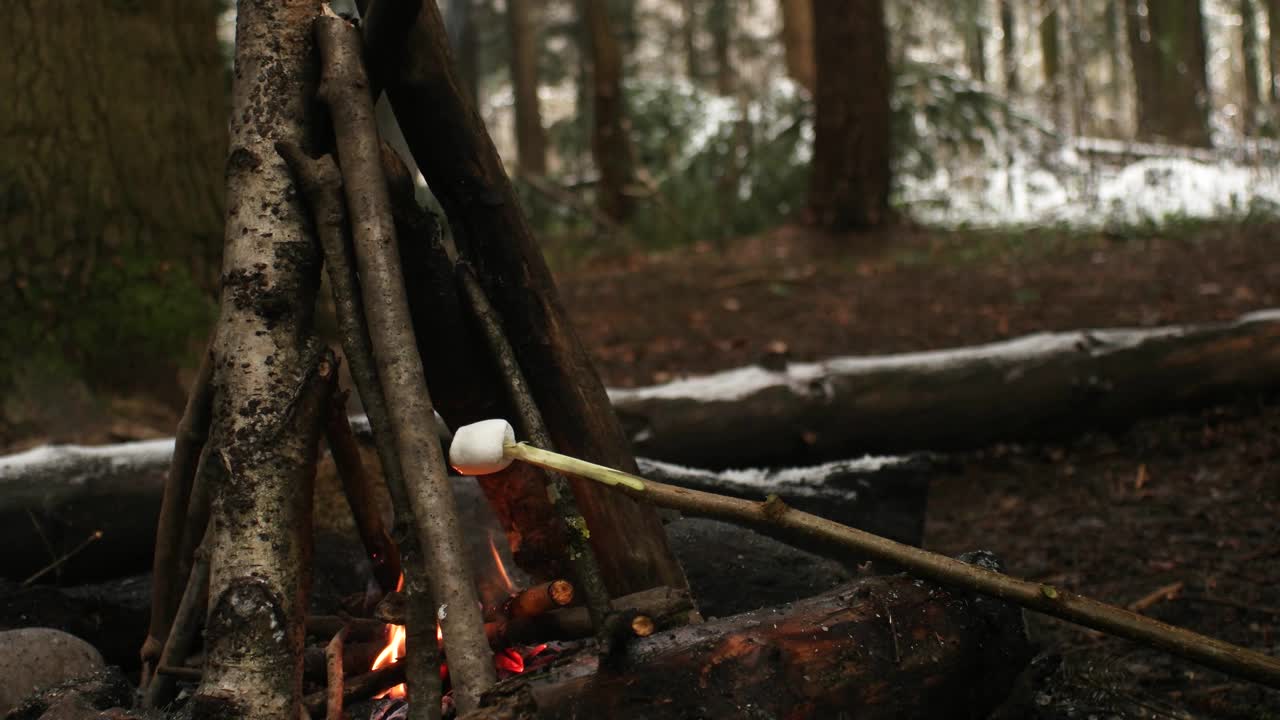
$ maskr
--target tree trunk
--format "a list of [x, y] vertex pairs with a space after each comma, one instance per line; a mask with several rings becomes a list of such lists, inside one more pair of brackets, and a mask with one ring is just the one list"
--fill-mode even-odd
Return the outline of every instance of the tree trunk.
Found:
[[181, 408], [182, 393], [172, 361], [188, 355], [193, 336], [203, 335], [212, 318], [212, 291], [216, 287], [223, 218], [223, 166], [226, 156], [225, 68], [214, 30], [222, 2], [165, 0], [141, 3], [57, 3], [17, 0], [5, 4], [5, 20], [0, 29], [0, 88], [7, 100], [0, 116], [0, 349], [0, 436], [8, 424], [34, 423], [59, 433], [75, 420], [76, 409], [59, 405], [60, 399], [72, 400], [67, 376], [83, 377], [96, 387], [145, 392]]
[[634, 173], [631, 147], [627, 129], [625, 102], [622, 87], [622, 56], [610, 20], [607, 3], [590, 0], [580, 0], [580, 10], [591, 61], [592, 77], [592, 151], [599, 174], [598, 201], [601, 210], [615, 222], [626, 223], [634, 210], [634, 201], [628, 192]]
[[1124, 35], [1125, 11], [1123, 3], [1119, 0], [1108, 0], [1105, 19], [1105, 40], [1108, 59], [1108, 81], [1106, 86], [1109, 102], [1109, 130], [1111, 135], [1117, 137], [1123, 136], [1127, 124], [1124, 118], [1127, 117], [1127, 89], [1132, 75], [1125, 72], [1124, 56], [1127, 40]]
[[515, 105], [516, 144], [520, 171], [536, 175], [546, 175], [546, 135], [542, 122], [538, 92], [538, 63], [537, 22], [534, 15], [540, 10], [538, 0], [508, 0], [507, 9], [508, 35], [510, 42], [510, 69]]
[[655, 387], [612, 391], [615, 406], [639, 453], [648, 457], [700, 467], [754, 467], [812, 463], [873, 453], [974, 448], [996, 442], [1062, 437], [1081, 430], [1118, 426], [1163, 411], [1183, 409], [1280, 386], [1275, 368], [1280, 360], [1280, 310], [1248, 315], [1233, 323], [1138, 330], [1100, 330], [1035, 335], [994, 344], [944, 351], [869, 358], [842, 358], [816, 364], [795, 364], [778, 373], [750, 367]]
[[1000, 0], [999, 10], [1002, 34], [1001, 55], [1006, 94], [1011, 98], [1020, 92], [1020, 57], [1018, 53], [1017, 32], [1017, 17], [1015, 13], [1013, 0]]
[[987, 79], [987, 72], [985, 48], [986, 42], [984, 4], [982, 0], [966, 0], [957, 10], [962, 14], [959, 18], [965, 53], [965, 62], [972, 79], [980, 83], [985, 83]]
[[887, 222], [890, 185], [890, 101], [891, 85], [883, 0], [813, 0], [817, 65], [817, 88], [815, 108], [815, 137], [809, 203], [813, 218], [818, 226], [833, 232], [874, 228]]
[[1067, 101], [1071, 111], [1071, 132], [1077, 136], [1091, 134], [1094, 130], [1091, 124], [1095, 115], [1092, 105], [1093, 96], [1090, 91], [1088, 73], [1089, 59], [1085, 48], [1084, 33], [1093, 31], [1082, 0], [1068, 0], [1064, 6], [1065, 16], [1065, 32], [1071, 64], [1081, 70], [1067, 74]]
[[510, 720], [606, 717], [620, 720], [697, 717], [743, 717], [743, 708], [750, 708], [749, 717], [805, 719], [852, 717], [868, 720], [961, 719], [984, 717], [1003, 701], [1032, 654], [1021, 612], [1006, 604], [924, 584], [905, 576], [867, 578], [781, 608], [770, 608], [666, 632], [633, 642], [621, 657], [601, 659], [595, 653], [581, 652], [544, 670], [530, 672], [495, 689], [482, 709], [462, 720]]
[[1269, 98], [1272, 103], [1280, 102], [1280, 49], [1280, 0], [1265, 0], [1268, 26], [1268, 44], [1267, 53], [1270, 82]]
[[683, 12], [681, 32], [686, 62], [686, 72], [689, 80], [696, 84], [702, 80], [702, 70], [697, 40], [698, 34], [698, 15], [696, 5], [697, 0], [682, 0], [681, 4]]
[[231, 150], [227, 164], [227, 219], [221, 314], [213, 345], [215, 398], [209, 448], [211, 461], [220, 462], [226, 472], [221, 486], [215, 489], [207, 542], [211, 555], [205, 670], [194, 704], [196, 718], [239, 717], [297, 720], [301, 695], [303, 624], [308, 575], [312, 488], [326, 370], [311, 323], [321, 261], [288, 169], [273, 147], [276, 142], [305, 143], [310, 129], [306, 123], [316, 81], [311, 25], [320, 8], [315, 0], [245, 0], [239, 4], [235, 69], [232, 92]]
[[479, 80], [480, 76], [478, 38], [473, 5], [476, 0], [448, 0], [446, 11], [446, 27], [450, 44], [453, 49], [463, 87], [467, 90], [476, 106], [480, 108]]
[[788, 75], [812, 94], [816, 88], [816, 65], [814, 45], [814, 21], [812, 0], [781, 0], [782, 36]]
[[1244, 99], [1242, 113], [1242, 131], [1246, 134], [1251, 134], [1257, 127], [1260, 108], [1260, 71], [1257, 54], [1258, 46], [1256, 15], [1256, 7], [1253, 0], [1240, 0], [1239, 10], [1241, 15], [1241, 47], [1243, 62]]
[[717, 93], [725, 97], [733, 96], [736, 84], [731, 54], [735, 9], [734, 0], [711, 0], [708, 18], [711, 32], [713, 56], [715, 64]]
[[[635, 469], [634, 458], [597, 376], [564, 311], [551, 276], [492, 143], [476, 111], [461, 92], [444, 39], [443, 24], [434, 3], [425, 2], [407, 29], [406, 57], [385, 85], [409, 144], [433, 192], [443, 205], [463, 257], [474, 264], [477, 276], [499, 315], [558, 450], [617, 468]], [[655, 510], [585, 481], [573, 481], [578, 503], [591, 531], [591, 539], [611, 593], [616, 596], [663, 585], [680, 588], [688, 586], [672, 553]], [[469, 346], [475, 340], [457, 335], [421, 337], [427, 348], [457, 342]], [[545, 506], [544, 518], [555, 516], [545, 494], [534, 491], [524, 500]], [[465, 390], [483, 395], [502, 385], [492, 376], [489, 381]], [[442, 415], [452, 419], [441, 398]], [[481, 375], [493, 368], [475, 367]]]
[[1202, 147], [1210, 146], [1208, 122], [1209, 99], [1206, 69], [1206, 42], [1199, 0], [1173, 0], [1161, 3], [1126, 0], [1130, 50], [1134, 72], [1137, 102], [1137, 135], [1141, 138]]
[[1040, 39], [1044, 86], [1049, 107], [1049, 114], [1055, 126], [1060, 131], [1065, 130], [1065, 117], [1063, 113], [1064, 96], [1061, 66], [1060, 15], [1059, 0], [1044, 0], [1043, 6], [1044, 12], [1040, 24]]

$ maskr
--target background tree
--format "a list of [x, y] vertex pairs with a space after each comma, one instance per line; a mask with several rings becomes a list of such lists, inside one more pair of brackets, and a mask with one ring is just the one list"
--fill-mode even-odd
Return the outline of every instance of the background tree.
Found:
[[478, 106], [480, 101], [479, 84], [481, 75], [479, 42], [474, 7], [475, 0], [448, 0], [445, 10], [446, 28], [456, 63], [465, 86]]
[[1064, 129], [1063, 103], [1064, 99], [1064, 85], [1062, 77], [1062, 54], [1060, 24], [1060, 10], [1058, 0], [1045, 0], [1042, 4], [1042, 14], [1039, 29], [1042, 67], [1050, 118], [1059, 129]]
[[18, 0], [6, 5], [6, 19], [0, 31], [0, 90], [7, 99], [0, 115], [0, 346], [0, 394], [7, 397], [3, 410], [15, 424], [40, 418], [23, 414], [25, 392], [45, 394], [30, 412], [65, 412], [62, 422], [75, 422], [76, 411], [58, 405], [54, 398], [67, 391], [67, 378], [84, 377], [95, 387], [160, 394], [180, 407], [182, 394], [173, 365], [187, 357], [212, 318], [212, 292], [218, 273], [223, 215], [223, 172], [226, 144], [226, 71], [215, 31], [221, 4], [218, 0], [154, 0], [143, 3], [53, 3]]
[[1207, 50], [1200, 0], [1175, 0], [1142, 3], [1138, 0], [1127, 0], [1127, 29], [1136, 90], [1137, 132], [1139, 138], [1208, 147], [1210, 143], [1208, 120], [1209, 96], [1206, 69]]
[[814, 24], [812, 0], [780, 0], [780, 11], [782, 18], [782, 34], [786, 63], [789, 76], [812, 93], [816, 86], [816, 67], [814, 53]]
[[999, 9], [1002, 35], [1001, 50], [1001, 58], [1006, 94], [1010, 98], [1020, 93], [1020, 60], [1018, 53], [1017, 18], [1012, 0], [1000, 0]]
[[698, 44], [699, 15], [697, 9], [697, 0], [681, 0], [682, 15], [681, 30], [681, 36], [684, 48], [686, 63], [686, 72], [690, 81], [696, 83], [701, 81], [703, 75]]
[[1268, 65], [1271, 82], [1269, 97], [1272, 103], [1280, 102], [1280, 52], [1280, 0], [1265, 0], [1268, 29]]
[[986, 82], [987, 72], [985, 49], [986, 43], [986, 3], [981, 0], [964, 0], [954, 5], [957, 28], [961, 36], [964, 48], [965, 62], [971, 78], [979, 82]]
[[1258, 40], [1255, 6], [1253, 0], [1239, 0], [1239, 11], [1241, 18], [1241, 52], [1243, 63], [1244, 96], [1242, 110], [1242, 130], [1247, 134], [1253, 132], [1257, 125], [1260, 102], [1260, 71], [1257, 54]]
[[634, 211], [634, 200], [627, 192], [634, 175], [632, 152], [627, 132], [625, 101], [622, 88], [622, 58], [619, 45], [612, 29], [608, 9], [603, 3], [583, 0], [580, 4], [581, 19], [591, 65], [592, 131], [592, 152], [599, 173], [598, 204], [606, 215], [618, 222], [625, 222]]
[[716, 90], [721, 96], [733, 96], [735, 89], [735, 73], [733, 65], [732, 51], [735, 9], [733, 0], [711, 0], [708, 17], [711, 33], [713, 57], [715, 68]]
[[817, 90], [815, 98], [815, 135], [809, 201], [812, 217], [819, 226], [833, 231], [873, 228], [887, 222], [890, 185], [890, 101], [891, 83], [883, 0], [813, 0], [817, 70]]
[[510, 45], [510, 74], [515, 106], [515, 133], [520, 171], [540, 175], [546, 174], [546, 134], [542, 121], [538, 91], [538, 45], [535, 35], [537, 22], [534, 15], [538, 9], [539, 0], [507, 0], [507, 22]]

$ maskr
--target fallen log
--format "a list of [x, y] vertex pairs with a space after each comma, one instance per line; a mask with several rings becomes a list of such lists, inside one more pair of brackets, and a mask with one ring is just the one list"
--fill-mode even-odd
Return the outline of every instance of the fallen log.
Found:
[[1114, 329], [1042, 334], [970, 348], [877, 357], [845, 357], [818, 363], [791, 364], [782, 370], [748, 367], [653, 387], [610, 391], [611, 399], [639, 455], [709, 468], [815, 463], [873, 452], [940, 451], [978, 447], [995, 442], [1046, 439], [1089, 429], [1113, 429], [1154, 413], [1198, 407], [1218, 400], [1280, 388], [1280, 309], [1248, 314], [1231, 323], [1140, 329]]
[[544, 668], [504, 681], [487, 694], [479, 711], [462, 716], [467, 719], [652, 718], [714, 717], [797, 718], [857, 717], [861, 719], [960, 718], [984, 717], [1003, 700], [1031, 654], [1020, 610], [1006, 604], [950, 591], [903, 576], [865, 578], [807, 600], [656, 634], [631, 643], [620, 656], [600, 660], [596, 653], [582, 652]]
[[175, 441], [168, 439], [96, 447], [45, 446], [0, 459], [0, 546], [23, 551], [0, 553], [0, 576], [22, 580], [76, 547], [95, 531], [102, 531], [102, 537], [58, 567], [57, 577], [82, 582], [108, 579], [150, 570], [159, 506]]

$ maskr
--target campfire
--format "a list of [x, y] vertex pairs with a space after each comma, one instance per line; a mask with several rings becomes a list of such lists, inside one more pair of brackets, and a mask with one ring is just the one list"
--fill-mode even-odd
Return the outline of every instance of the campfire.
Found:
[[[515, 676], [552, 659], [555, 653], [548, 653], [549, 644], [545, 642], [529, 644], [509, 644], [511, 636], [530, 636], [529, 625], [545, 614], [571, 605], [574, 600], [574, 587], [568, 580], [556, 580], [518, 591], [491, 536], [489, 546], [495, 572], [494, 580], [479, 583], [482, 597], [489, 598], [483, 603], [486, 635], [494, 652], [494, 665], [499, 680]], [[374, 610], [374, 617], [386, 622], [386, 643], [368, 669], [376, 671], [391, 667], [407, 654], [404, 617], [403, 575], [397, 583], [396, 591], [382, 600]], [[440, 673], [444, 688], [443, 704], [446, 711], [453, 706], [449, 693], [447, 656], [443, 652], [443, 632], [438, 622], [436, 628], [437, 647], [441, 650]], [[398, 683], [375, 694], [374, 699], [403, 699], [406, 695], [405, 683]]]
[[[151, 625], [142, 650], [146, 705], [163, 708], [173, 699], [175, 678], [200, 679], [190, 703], [195, 717], [296, 718], [299, 709], [338, 720], [359, 700], [380, 696], [377, 718], [395, 717], [407, 700], [415, 715], [435, 716], [437, 707], [464, 717], [740, 717], [748, 707], [767, 717], [936, 717], [938, 707], [978, 717], [1003, 700], [1030, 653], [1018, 604], [1173, 650], [1218, 668], [1280, 683], [1280, 662], [1042, 584], [1006, 577], [991, 557], [945, 558], [791, 508], [781, 498], [737, 499], [643, 479], [607, 396], [563, 311], [551, 276], [494, 147], [453, 71], [436, 2], [357, 2], [361, 24], [301, 4], [247, 0], [239, 4], [222, 317], [180, 425], [157, 528]], [[914, 574], [864, 578], [799, 602], [704, 622], [668, 540], [658, 507], [743, 524], [842, 558], [872, 558]], [[308, 614], [311, 482], [322, 435], [334, 459], [376, 587], [330, 615]], [[466, 545], [481, 529], [463, 522], [443, 453], [448, 434], [433, 411], [461, 426], [448, 449], [454, 466], [476, 476], [524, 579], [517, 583], [490, 536], [493, 573], [476, 573]], [[346, 364], [368, 416], [378, 468], [367, 467], [348, 422], [336, 353], [321, 346], [311, 325], [320, 261], [330, 280]], [[448, 215], [457, 257], [444, 246], [437, 221], [416, 203], [413, 177], [378, 137], [371, 90], [385, 91], [418, 166]], [[385, 494], [394, 520], [389, 524], [377, 502]], [[317, 690], [304, 698], [297, 691], [308, 676]], [[307, 634], [326, 644], [306, 648]], [[310, 112], [317, 98], [328, 112]]]

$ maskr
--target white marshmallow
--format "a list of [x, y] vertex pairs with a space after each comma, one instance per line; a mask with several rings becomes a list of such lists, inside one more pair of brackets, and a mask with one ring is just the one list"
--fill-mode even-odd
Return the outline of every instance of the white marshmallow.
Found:
[[488, 419], [458, 428], [453, 437], [449, 452], [450, 464], [462, 475], [484, 475], [499, 472], [511, 464], [512, 459], [504, 455], [504, 444], [515, 442], [515, 434], [512, 425], [503, 419]]

